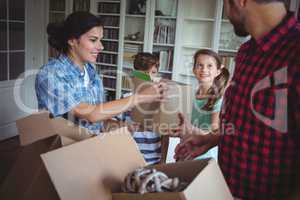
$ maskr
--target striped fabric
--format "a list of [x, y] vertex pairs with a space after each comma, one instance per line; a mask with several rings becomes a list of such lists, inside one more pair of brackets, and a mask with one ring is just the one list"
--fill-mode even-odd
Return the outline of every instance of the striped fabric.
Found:
[[161, 138], [158, 134], [153, 132], [149, 132], [145, 131], [146, 132], [136, 132], [133, 134], [133, 138], [134, 138], [138, 146], [140, 151], [143, 155], [146, 162], [150, 165], [159, 163], [161, 159]]

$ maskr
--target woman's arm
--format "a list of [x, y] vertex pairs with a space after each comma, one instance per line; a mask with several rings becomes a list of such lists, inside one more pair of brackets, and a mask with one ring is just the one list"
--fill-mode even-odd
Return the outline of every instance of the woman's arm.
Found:
[[81, 103], [72, 109], [72, 114], [79, 118], [88, 120], [90, 122], [94, 122], [106, 120], [111, 118], [130, 109], [139, 104], [144, 103], [158, 102], [163, 100], [165, 95], [166, 87], [165, 83], [157, 83], [131, 96], [124, 98], [105, 103], [94, 105], [89, 104], [85, 103]]

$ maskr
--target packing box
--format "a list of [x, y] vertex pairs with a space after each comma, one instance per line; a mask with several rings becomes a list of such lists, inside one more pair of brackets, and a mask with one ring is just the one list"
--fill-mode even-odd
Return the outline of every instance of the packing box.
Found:
[[152, 167], [165, 173], [170, 177], [178, 177], [181, 181], [189, 183], [185, 190], [181, 192], [174, 192], [152, 193], [148, 193], [143, 195], [130, 193], [113, 193], [112, 198], [114, 200], [152, 200], [156, 199], [173, 200], [194, 200], [203, 199], [226, 200], [232, 200], [233, 198], [228, 188], [221, 172], [218, 166], [216, 161], [213, 159], [208, 159], [202, 160], [189, 161], [178, 163], [158, 165]]
[[84, 139], [91, 138], [92, 134], [88, 130], [78, 127], [71, 122], [62, 118], [50, 118], [49, 112], [45, 111], [42, 111], [21, 119], [16, 122], [20, 138], [20, 142], [22, 146], [15, 163], [0, 188], [0, 199], [12, 199], [19, 200], [28, 199], [32, 200], [37, 199], [53, 199], [51, 200], [59, 199], [58, 195], [51, 181], [40, 156], [43, 153], [72, 144]]
[[[180, 112], [186, 116], [189, 121], [192, 113], [192, 106], [194, 97], [194, 93], [192, 87], [188, 85], [171, 81], [165, 81], [168, 87], [168, 90], [166, 95], [167, 97], [166, 101], [162, 103], [148, 103], [142, 104], [132, 109], [132, 117], [133, 121], [140, 123], [144, 128], [144, 129], [154, 131], [164, 135], [166, 130], [173, 128], [178, 125], [178, 118], [177, 114]], [[132, 81], [134, 86], [134, 92], [149, 86], [152, 82], [140, 80], [139, 78], [133, 77]]]
[[[147, 165], [139, 152], [135, 142], [126, 128], [122, 128], [117, 130], [94, 137], [90, 137], [86, 138], [81, 141], [76, 137], [71, 135], [72, 138], [77, 138], [76, 140], [63, 136], [65, 132], [60, 135], [54, 135], [32, 143], [23, 148], [13, 168], [0, 188], [0, 199], [29, 200], [41, 199], [62, 200], [99, 200], [121, 200], [134, 199], [152, 200], [161, 199], [168, 200], [185, 199], [189, 200], [208, 199], [221, 200], [233, 199], [229, 191], [222, 174], [215, 160], [210, 159], [158, 165], [152, 167], [164, 172], [171, 177], [179, 177], [181, 181], [189, 182], [188, 188], [181, 192], [149, 193], [144, 195], [121, 192], [121, 186], [126, 175], [137, 168]], [[24, 128], [18, 127], [20, 131], [20, 135], [27, 134], [25, 130], [29, 131], [29, 125]], [[299, 192], [291, 198], [292, 199], [299, 199]], [[25, 119], [31, 123], [35, 120], [29, 121], [30, 117]], [[69, 130], [66, 126], [60, 130]], [[42, 128], [42, 123], [37, 126]], [[79, 133], [75, 131], [76, 135]]]
[[0, 188], [0, 200], [37, 200], [41, 199], [48, 200], [58, 200], [59, 198], [40, 157], [40, 154], [59, 148], [63, 145], [60, 136], [55, 135], [40, 141], [34, 142], [34, 143], [21, 148], [20, 152], [15, 163], [10, 172], [9, 172]]
[[43, 153], [42, 158], [53, 183], [61, 199], [62, 200], [83, 200], [94, 200], [99, 199], [103, 200], [140, 199], [193, 199], [197, 200], [201, 198], [206, 199], [224, 200], [233, 199], [231, 195], [216, 161], [212, 160], [207, 160], [193, 161], [171, 164], [165, 164], [154, 166], [157, 169], [165, 172], [171, 177], [177, 177], [190, 183], [188, 187], [183, 192], [165, 193], [154, 193], [142, 195], [126, 193], [120, 193], [124, 179], [128, 173], [140, 167], [147, 166], [144, 160], [139, 152], [135, 142], [126, 128], [118, 130], [85, 140], [44, 154]]
[[64, 145], [85, 139], [92, 137], [94, 134], [90, 132], [86, 129], [82, 128], [67, 120], [61, 117], [51, 118], [49, 111], [40, 111], [42, 112], [35, 113], [31, 115], [21, 119], [17, 120], [16, 123], [18, 130], [20, 138], [20, 142], [22, 146], [28, 145], [34, 142], [51, 136], [56, 135], [62, 136], [62, 138]]
[[[135, 199], [198, 199], [202, 198], [207, 199], [232, 199], [231, 195], [218, 166], [214, 160], [207, 160], [193, 161], [171, 164], [165, 164], [154, 166], [157, 169], [165, 172], [171, 177], [175, 176], [189, 183], [188, 187], [182, 192], [167, 193], [153, 193], [144, 195], [125, 193], [121, 193], [121, 186], [126, 175], [137, 168], [147, 166], [135, 142], [126, 128], [122, 128], [117, 130], [99, 135], [94, 137], [88, 137], [84, 136], [82, 140], [77, 138], [80, 132], [75, 132], [76, 137], [71, 134], [71, 138], [67, 137], [65, 133], [40, 140], [33, 137], [29, 139], [29, 143], [34, 140], [38, 141], [24, 147], [29, 149], [28, 154], [24, 154], [20, 157], [22, 164], [17, 163], [11, 177], [9, 179], [13, 184], [7, 184], [6, 190], [13, 189], [9, 192], [17, 192], [28, 198], [10, 198], [13, 199], [36, 199], [41, 198], [45, 199], [78, 200], [88, 200]], [[30, 131], [29, 124], [24, 123], [19, 127], [20, 135], [25, 134], [31, 135], [24, 130]], [[29, 123], [33, 123], [31, 127], [36, 124], [33, 119], [41, 120], [34, 115], [24, 119]], [[58, 119], [65, 124], [60, 130], [69, 130], [64, 119]], [[46, 147], [38, 151], [36, 145], [46, 144]], [[24, 184], [20, 189], [16, 189], [12, 186], [15, 184]], [[39, 113], [42, 118], [46, 120], [46, 115]], [[56, 133], [57, 129], [53, 125], [52, 130]], [[46, 130], [44, 131], [48, 134], [53, 133]], [[34, 159], [29, 158], [34, 154]], [[42, 158], [37, 158], [40, 153]], [[43, 127], [41, 123], [37, 127]], [[47, 124], [49, 121], [56, 119], [48, 119]], [[46, 129], [50, 124], [44, 126]]]

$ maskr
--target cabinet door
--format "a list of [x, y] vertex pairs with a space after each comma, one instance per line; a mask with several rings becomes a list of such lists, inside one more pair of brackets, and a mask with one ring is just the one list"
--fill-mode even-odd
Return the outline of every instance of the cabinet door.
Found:
[[119, 44], [120, 24], [120, 20], [121, 4], [120, 0], [109, 0], [111, 1], [103, 0], [98, 0], [93, 3], [91, 9], [94, 13], [102, 18], [104, 25], [104, 29], [102, 42], [105, 49], [98, 55], [97, 62], [96, 66], [99, 74], [102, 79], [105, 90], [106, 96], [106, 100], [108, 101], [116, 99], [117, 78], [118, 70], [118, 66]]
[[174, 54], [175, 44], [176, 32], [177, 16], [178, 0], [156, 0], [154, 6], [155, 10], [153, 35], [152, 52], [158, 56], [160, 65], [159, 70], [161, 76], [165, 78], [171, 79], [172, 77]]
[[229, 71], [231, 76], [232, 76], [234, 72], [235, 62], [235, 57], [237, 52], [239, 48], [242, 44], [243, 43], [249, 39], [249, 37], [239, 37], [235, 34], [233, 26], [230, 22], [226, 15], [224, 11], [223, 2], [222, 0], [221, 2], [221, 6], [219, 11], [217, 12], [222, 13], [219, 23], [220, 27], [220, 31], [218, 39], [218, 52], [219, 54], [222, 58], [222, 62], [224, 65]]
[[149, 24], [149, 16], [151, 0], [147, 0], [140, 1], [136, 0], [126, 0], [125, 7], [124, 6], [125, 12], [124, 27], [123, 44], [123, 48], [122, 83], [121, 82], [122, 88], [122, 96], [125, 93], [130, 92], [132, 87], [130, 80], [130, 75], [133, 69], [133, 63], [135, 55], [140, 52], [147, 51], [147, 43], [150, 43], [147, 39], [148, 35], [147, 24]]
[[214, 43], [217, 20], [217, 16], [218, 0], [179, 0], [178, 16], [179, 24], [179, 41], [177, 46], [179, 53], [178, 53], [175, 67], [174, 72], [174, 79], [181, 82], [189, 83], [194, 81], [196, 83], [192, 70], [193, 66], [193, 56], [195, 52], [199, 49], [214, 49]]
[[[66, 0], [49, 0], [49, 15], [48, 22], [51, 23], [62, 22], [65, 18], [67, 14], [66, 9]], [[58, 56], [59, 53], [53, 48], [50, 46], [48, 46], [48, 58], [50, 59]]]

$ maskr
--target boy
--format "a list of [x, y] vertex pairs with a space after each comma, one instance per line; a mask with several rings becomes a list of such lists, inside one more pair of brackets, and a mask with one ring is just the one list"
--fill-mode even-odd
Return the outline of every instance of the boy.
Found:
[[[139, 148], [145, 159], [148, 164], [156, 164], [161, 162], [165, 160], [165, 156], [167, 148], [164, 147], [165, 145], [162, 145], [162, 139], [166, 145], [167, 147], [167, 138], [163, 138], [157, 133], [149, 131], [138, 131], [133, 133], [133, 137], [135, 140]], [[151, 81], [155, 81], [158, 73], [159, 61], [158, 57], [150, 53], [146, 53], [142, 52], [143, 53], [138, 53], [135, 57], [134, 62], [134, 66], [133, 76], [143, 80]]]

